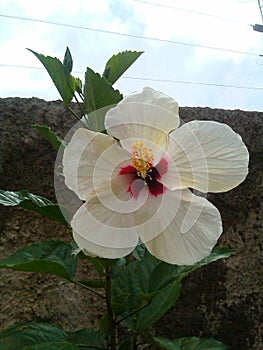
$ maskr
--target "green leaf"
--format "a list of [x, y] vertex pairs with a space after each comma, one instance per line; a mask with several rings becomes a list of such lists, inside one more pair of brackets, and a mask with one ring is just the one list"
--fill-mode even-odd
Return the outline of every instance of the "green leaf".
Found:
[[92, 263], [95, 268], [97, 271], [100, 277], [103, 277], [104, 275], [104, 265], [102, 259], [98, 257], [91, 257], [87, 255], [84, 254], [77, 245], [75, 241], [73, 241], [71, 242], [72, 252], [73, 254], [78, 256], [79, 259], [82, 259], [87, 260]]
[[[157, 266], [162, 263], [162, 262], [151, 256], [139, 261], [133, 262], [120, 268], [113, 272], [112, 294], [114, 311], [119, 315], [120, 319], [124, 319], [123, 323], [127, 326], [135, 331], [142, 331], [148, 328], [156, 321], [173, 305], [174, 301], [178, 298], [180, 290], [180, 283], [172, 283], [164, 289], [150, 288], [149, 281], [151, 275]], [[123, 307], [123, 314], [121, 314], [122, 309], [121, 306]], [[132, 317], [127, 317], [132, 314]]]
[[0, 268], [7, 268], [19, 271], [26, 271], [51, 274], [70, 280], [73, 276], [77, 267], [78, 259], [77, 257], [73, 257], [72, 252], [72, 248], [70, 244], [62, 241], [56, 241], [52, 240], [33, 244], [17, 251], [12, 255], [0, 261]]
[[74, 350], [84, 349], [82, 350], [106, 349], [106, 342], [101, 333], [91, 329], [85, 329], [74, 332], [67, 332], [53, 325], [42, 323], [35, 323], [22, 323], [13, 325], [3, 330], [0, 330], [0, 349], [3, 350]]
[[100, 258], [98, 257], [93, 257], [85, 256], [86, 259], [91, 262], [97, 271], [100, 277], [102, 277], [104, 274], [104, 266]]
[[149, 292], [148, 284], [148, 280], [151, 273], [157, 265], [161, 263], [160, 261], [155, 258], [151, 256], [146, 258], [141, 261], [136, 261], [120, 267], [114, 268], [113, 272], [112, 295], [113, 297], [124, 294], [135, 294], [139, 293], [146, 294]]
[[144, 244], [138, 244], [134, 250], [133, 253], [132, 253], [135, 258], [140, 261], [143, 260], [144, 257], [147, 256], [148, 251], [147, 250]]
[[[131, 263], [113, 271], [112, 295], [113, 299], [113, 307], [115, 312], [123, 321], [125, 325], [137, 332], [142, 332], [148, 328], [162, 316], [172, 306], [179, 296], [181, 284], [181, 280], [191, 272], [202, 266], [219, 259], [229, 257], [234, 251], [224, 247], [217, 247], [212, 251], [210, 255], [195, 265], [187, 266], [180, 266], [168, 264], [153, 257], [145, 257], [140, 260]], [[127, 317], [132, 313], [132, 317]]]
[[153, 340], [155, 345], [160, 349], [165, 350], [227, 350], [227, 347], [222, 343], [218, 341], [211, 338], [205, 338], [189, 337], [179, 338], [175, 340], [171, 340], [161, 337], [152, 337], [152, 341]]
[[32, 194], [25, 190], [20, 191], [18, 192], [14, 192], [10, 191], [0, 190], [0, 204], [7, 206], [17, 206], [22, 207], [26, 209], [34, 211], [48, 218], [59, 222], [67, 226], [68, 226], [69, 219], [70, 215], [66, 208], [62, 207], [61, 208], [58, 204], [54, 204], [50, 201], [44, 197]]
[[80, 94], [82, 94], [82, 82], [80, 78], [75, 78], [76, 91]]
[[79, 349], [85, 350], [94, 349], [107, 349], [107, 344], [102, 332], [93, 330], [94, 329], [83, 329], [73, 332], [68, 332], [71, 341], [79, 346]]
[[66, 51], [64, 57], [63, 64], [65, 68], [66, 73], [70, 74], [72, 72], [73, 64], [72, 56], [70, 51], [68, 47], [67, 46]]
[[160, 317], [164, 315], [174, 304], [178, 298], [180, 294], [180, 290], [181, 286], [180, 282], [174, 282], [164, 289], [161, 290], [153, 299], [150, 305], [140, 311], [136, 316], [136, 322], [135, 331], [142, 332], [147, 329], [151, 327], [154, 323], [158, 321]]
[[109, 334], [110, 332], [111, 326], [109, 316], [108, 314], [104, 314], [104, 315], [99, 321], [99, 327], [102, 333], [105, 334]]
[[[76, 345], [72, 344], [68, 342], [49, 342], [47, 343], [39, 344], [26, 347], [24, 350], [63, 350], [79, 350], [79, 347]], [[48, 345], [48, 349], [47, 347]], [[91, 349], [90, 347], [89, 349]]]
[[223, 258], [227, 258], [236, 251], [225, 247], [215, 247], [210, 254], [210, 255], [205, 258], [199, 262], [193, 265], [187, 265], [181, 266], [173, 265], [162, 262], [155, 268], [150, 277], [149, 282], [149, 290], [151, 291], [156, 289], [156, 288], [160, 289], [165, 287], [174, 281], [180, 281], [192, 272], [203, 266], [216, 261]]
[[56, 151], [58, 151], [59, 150], [62, 145], [63, 149], [66, 145], [65, 142], [61, 139], [52, 131], [50, 127], [43, 125], [34, 124], [33, 127], [34, 127], [43, 135]]
[[106, 267], [116, 268], [115, 269], [115, 270], [119, 268], [120, 268], [126, 264], [126, 261], [125, 257], [121, 257], [123, 258], [112, 259], [102, 258], [100, 259], [102, 264]]
[[223, 246], [216, 246], [209, 255], [198, 263], [196, 264], [198, 267], [209, 264], [209, 263], [217, 261], [217, 260], [227, 258], [231, 256], [232, 254], [236, 253], [236, 251], [235, 249], [231, 249], [227, 247]]
[[[78, 346], [72, 346], [70, 343], [69, 337], [66, 332], [59, 328], [48, 324], [42, 323], [23, 323], [21, 324], [17, 324], [0, 331], [0, 350], [29, 350], [46, 349], [54, 349], [65, 350], [63, 349], [72, 350], [78, 350]], [[66, 346], [71, 345], [71, 348]]]
[[108, 61], [106, 64], [103, 74], [103, 76], [110, 84], [114, 84], [125, 71], [138, 59], [143, 52], [131, 51], [125, 51], [112, 56]]
[[136, 326], [135, 330], [142, 332], [148, 328], [161, 317], [164, 313], [170, 309], [178, 298], [180, 294], [181, 280], [191, 272], [209, 263], [216, 261], [216, 260], [229, 257], [234, 251], [225, 247], [216, 247], [210, 254], [210, 255], [194, 265], [190, 266], [177, 266], [168, 264], [164, 262], [159, 262], [150, 274], [148, 282], [148, 290], [149, 296], [156, 294], [149, 306], [140, 311], [136, 316]]
[[93, 131], [101, 132], [105, 129], [104, 122], [105, 115], [108, 110], [114, 105], [118, 103], [123, 97], [121, 93], [113, 88], [110, 83], [107, 82], [105, 78], [96, 73], [91, 69], [87, 68], [85, 76], [84, 95], [84, 101], [86, 108], [86, 113], [89, 114], [88, 121], [88, 128]]
[[67, 105], [71, 102], [75, 92], [76, 87], [75, 84], [75, 78], [67, 72], [67, 70], [64, 65], [60, 60], [55, 57], [45, 56], [36, 52], [32, 50], [28, 49], [30, 51], [37, 57], [44, 66], [53, 81], [65, 104]]
[[157, 288], [163, 288], [170, 284], [171, 282], [176, 281], [180, 281], [192, 272], [201, 267], [215, 261], [220, 259], [229, 257], [235, 250], [224, 247], [215, 247], [210, 255], [199, 262], [193, 265], [185, 265], [181, 266], [173, 265], [162, 262], [156, 267], [150, 277], [149, 282], [149, 289], [153, 290]]
[[114, 311], [115, 315], [120, 316], [118, 315], [122, 315], [126, 312], [127, 308], [125, 305], [125, 300], [128, 305], [128, 301], [129, 295], [122, 295], [120, 298], [120, 302], [118, 302], [118, 299], [115, 299], [113, 303], [112, 301], [112, 308]]

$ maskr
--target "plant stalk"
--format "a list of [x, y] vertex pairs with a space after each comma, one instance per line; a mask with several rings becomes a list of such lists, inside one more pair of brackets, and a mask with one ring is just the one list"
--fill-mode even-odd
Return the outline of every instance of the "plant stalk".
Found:
[[85, 116], [85, 112], [82, 107], [80, 103], [77, 98], [76, 94], [74, 94], [74, 97], [82, 114], [82, 116]]
[[75, 113], [73, 109], [71, 109], [67, 104], [66, 106], [67, 108], [73, 115], [77, 120], [78, 120], [82, 119]]
[[106, 304], [108, 316], [109, 324], [109, 342], [108, 347], [109, 345], [109, 350], [115, 350], [116, 348], [116, 324], [111, 302], [111, 268], [107, 266], [105, 270], [106, 282], [105, 290], [106, 294]]
[[78, 281], [71, 280], [72, 283], [73, 281], [73, 283], [86, 289], [93, 293], [94, 293], [104, 299], [105, 299], [104, 295], [103, 295], [95, 290]]
[[135, 313], [142, 310], [151, 304], [150, 303], [149, 301], [148, 303], [134, 310], [122, 318], [117, 321], [116, 320], [116, 325], [120, 324], [122, 322], [126, 319], [133, 315]]

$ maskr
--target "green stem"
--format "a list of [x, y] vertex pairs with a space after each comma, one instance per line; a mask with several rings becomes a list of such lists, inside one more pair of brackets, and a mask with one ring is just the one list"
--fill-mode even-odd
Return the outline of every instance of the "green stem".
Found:
[[128, 314], [116, 322], [116, 325], [118, 325], [124, 320], [128, 318], [134, 314], [135, 313], [142, 310], [143, 309], [150, 305], [150, 302], [148, 302], [148, 303], [142, 306]]
[[[76, 94], [74, 94], [75, 99], [79, 107], [84, 118], [87, 124], [88, 121], [87, 118], [87, 115], [86, 115], [84, 110], [78, 100]], [[79, 92], [79, 95], [81, 99], [83, 102], [84, 104], [85, 100], [84, 102], [84, 98]]]
[[79, 107], [83, 117], [84, 115], [85, 117], [85, 112], [77, 98], [76, 94], [74, 94], [74, 97]]
[[110, 267], [106, 267], [105, 271], [106, 281], [105, 292], [106, 290], [106, 304], [108, 316], [109, 324], [109, 338], [110, 336], [108, 347], [109, 345], [109, 350], [115, 350], [116, 348], [116, 323], [114, 315], [112, 308], [111, 299], [111, 271]]
[[73, 111], [75, 110], [73, 110], [68, 106], [66, 106], [69, 111], [79, 120], [82, 119]]
[[105, 296], [93, 289], [85, 285], [78, 281], [76, 281], [72, 280], [70, 281], [77, 285], [82, 287], [90, 291], [91, 292], [92, 292], [96, 294], [102, 298], [105, 299]]
[[84, 96], [82, 93], [78, 93], [78, 94], [84, 104], [84, 101], [85, 103]]

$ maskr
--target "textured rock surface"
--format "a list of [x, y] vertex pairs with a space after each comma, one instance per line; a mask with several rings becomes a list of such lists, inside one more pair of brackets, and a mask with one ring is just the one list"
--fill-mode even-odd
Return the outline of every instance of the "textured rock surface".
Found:
[[[262, 273], [262, 212], [260, 206], [262, 187], [262, 139], [263, 113], [255, 112], [234, 111], [204, 108], [181, 108], [180, 115], [184, 121], [196, 119], [215, 120], [226, 123], [242, 136], [250, 152], [250, 173], [245, 182], [237, 188], [227, 193], [209, 195], [209, 199], [218, 207], [222, 215], [224, 226], [224, 233], [219, 242], [239, 251], [227, 260], [214, 263], [191, 274], [185, 281], [180, 299], [157, 325], [158, 334], [172, 338], [180, 336], [210, 336], [222, 341], [235, 350], [259, 349], [262, 341], [262, 288], [263, 284]], [[48, 143], [31, 125], [35, 123], [48, 125], [63, 137], [75, 122], [60, 101], [48, 102], [37, 99], [6, 98], [0, 100], [0, 166], [1, 188], [12, 190], [27, 189], [31, 192], [43, 195], [55, 201], [53, 185], [53, 170], [56, 154]], [[74, 329], [96, 324], [104, 309], [97, 299], [84, 293], [80, 288], [69, 285], [57, 286], [60, 280], [37, 274], [12, 272], [7, 270], [0, 270], [0, 328], [5, 327], [15, 322], [28, 321], [44, 321], [56, 323], [67, 329]], [[60, 237], [71, 240], [64, 228], [35, 214], [21, 209], [0, 207], [0, 258], [6, 257], [18, 249], [30, 243]], [[82, 266], [82, 273], [89, 272], [89, 266]]]

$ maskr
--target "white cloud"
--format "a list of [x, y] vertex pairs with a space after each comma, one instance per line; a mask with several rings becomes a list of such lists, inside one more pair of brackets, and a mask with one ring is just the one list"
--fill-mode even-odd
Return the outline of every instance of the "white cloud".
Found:
[[[36, 58], [24, 48], [28, 47], [40, 53], [63, 58], [65, 47], [69, 46], [74, 58], [74, 70], [84, 72], [86, 65], [101, 73], [108, 58], [113, 54], [126, 49], [145, 51], [144, 55], [130, 68], [126, 75], [131, 76], [225, 84], [262, 86], [262, 66], [257, 64], [259, 57], [243, 55], [149, 40], [96, 32], [92, 31], [5, 18], [1, 17], [1, 56], [0, 63], [42, 67]], [[48, 3], [30, 0], [0, 0], [1, 14], [32, 18], [124, 33], [140, 36], [147, 36], [188, 43], [261, 53], [263, 35], [253, 31], [251, 27], [208, 17], [145, 4], [130, 0], [103, 0], [89, 1], [77, 0], [69, 2], [54, 0]], [[207, 105], [213, 107], [253, 109], [263, 109], [259, 91], [221, 88], [198, 85], [155, 82], [125, 79], [121, 79], [116, 85], [125, 93], [140, 89], [146, 85], [162, 90], [178, 99], [181, 105]], [[47, 99], [57, 99], [59, 96], [46, 72], [26, 69], [15, 69], [0, 67], [1, 74], [0, 89], [0, 97], [13, 96], [35, 96]], [[167, 1], [147, 0], [165, 5], [186, 8], [190, 10], [231, 18], [247, 24], [261, 21], [256, 1], [247, 3], [235, 0], [222, 0], [217, 2], [206, 0]]]

